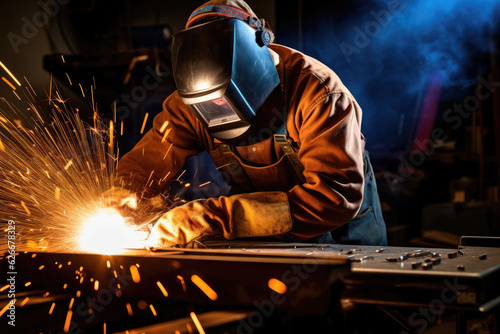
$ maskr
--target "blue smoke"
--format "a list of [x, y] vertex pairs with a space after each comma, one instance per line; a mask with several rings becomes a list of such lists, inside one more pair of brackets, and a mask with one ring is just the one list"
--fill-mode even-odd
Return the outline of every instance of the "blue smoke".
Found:
[[488, 72], [489, 54], [493, 51], [492, 34], [499, 32], [500, 0], [354, 0], [347, 4], [330, 5], [319, 9], [305, 9], [303, 43], [295, 43], [288, 31], [278, 31], [278, 43], [289, 44], [318, 59], [334, 70], [357, 99], [364, 111], [363, 131], [367, 139], [368, 148], [374, 150], [403, 149], [411, 139], [412, 118], [419, 107], [428, 81], [431, 75], [439, 73], [442, 79], [442, 99], [463, 99], [465, 92], [477, 83], [477, 77]]

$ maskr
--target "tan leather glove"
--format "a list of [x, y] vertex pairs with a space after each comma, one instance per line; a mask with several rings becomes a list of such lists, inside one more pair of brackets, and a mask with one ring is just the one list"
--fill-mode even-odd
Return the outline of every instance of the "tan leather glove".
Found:
[[209, 236], [222, 235], [227, 239], [232, 239], [252, 237], [266, 237], [279, 235], [288, 232], [292, 227], [292, 221], [287, 195], [282, 192], [259, 192], [210, 199], [193, 201], [173, 209], [163, 215], [154, 226], [146, 244], [150, 248], [161, 248], [179, 245], [184, 246], [191, 241], [201, 239]]

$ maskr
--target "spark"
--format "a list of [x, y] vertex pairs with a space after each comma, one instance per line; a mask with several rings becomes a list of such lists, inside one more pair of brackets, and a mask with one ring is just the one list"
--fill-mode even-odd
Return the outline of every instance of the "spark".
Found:
[[62, 54], [60, 55], [63, 63], [65, 63], [65, 60], [63, 55]]
[[165, 297], [168, 297], [168, 294], [166, 290], [160, 281], [157, 281], [157, 284], [161, 291]]
[[50, 84], [49, 89], [48, 104], [50, 105], [52, 102], [52, 93], [53, 77], [51, 72], [50, 77]]
[[194, 312], [190, 312], [190, 315], [194, 323], [200, 334], [205, 334], [205, 332], [198, 318]]
[[192, 275], [191, 278], [192, 282], [200, 288], [211, 300], [215, 301], [218, 297], [216, 292], [204, 281], [198, 276], [196, 275]]
[[157, 313], [153, 305], [152, 304], [148, 305], [150, 306], [151, 311], [155, 317], [156, 315], [157, 317]]
[[140, 277], [139, 272], [137, 266], [133, 265], [130, 266], [130, 270], [132, 277], [132, 278], [135, 283], [139, 283], [140, 281]]
[[26, 212], [29, 217], [31, 214], [30, 210], [29, 210], [24, 201], [21, 201], [21, 204], [24, 209]]
[[107, 330], [106, 332], [107, 327], [106, 329], [106, 323], [103, 323], [103, 334], [106, 334]]
[[63, 289], [66, 289], [67, 288], [67, 284], [66, 283], [63, 285]]
[[68, 308], [68, 309], [72, 309], [74, 302], [74, 298], [71, 298]]
[[76, 293], [76, 297], [79, 298], [81, 296], [81, 292], [79, 289]]
[[114, 121], [110, 120], [110, 128], [109, 132], [110, 134], [109, 145], [112, 149], [113, 145], [113, 141], [114, 139], [113, 137], [114, 133], [113, 126], [113, 122]]
[[188, 330], [189, 334], [194, 334], [192, 327], [189, 323], [186, 323], [186, 327]]
[[39, 270], [41, 270], [46, 266], [43, 265], [42, 264], [39, 268]]
[[25, 282], [25, 287], [27, 287], [31, 285], [31, 282], [27, 282], [26, 284]]
[[4, 291], [5, 290], [10, 287], [10, 284], [8, 284], [6, 285], [1, 288], [0, 287], [0, 292]]
[[43, 294], [44, 299], [45, 298], [49, 296], [50, 292], [45, 292], [47, 293]]
[[17, 100], [21, 100], [21, 99], [18, 94], [14, 91], [13, 90], [13, 94], [19, 99]]
[[0, 61], [0, 65], [15, 82], [18, 86], [21, 86], [21, 84], [15, 77], [9, 69]]
[[94, 289], [97, 291], [99, 288], [99, 281], [97, 280], [95, 280], [94, 285]]
[[65, 76], [66, 75], [70, 85], [72, 85], [72, 82], [68, 74], [65, 72]]
[[26, 305], [29, 299], [29, 297], [26, 297], [20, 304], [19, 306], [22, 307]]
[[9, 301], [2, 309], [1, 311], [0, 309], [0, 317], [4, 314], [9, 307], [10, 305], [14, 305], [16, 301], [16, 299], [13, 299]]
[[144, 118], [140, 133], [141, 134], [143, 134], [145, 127], [149, 114], [147, 113], [146, 113]]
[[172, 129], [170, 127], [169, 130], [168, 128], [164, 134], [163, 139], [162, 137], [161, 143], [165, 142]]
[[82, 96], [85, 97], [85, 94], [82, 86], [79, 82], [79, 86], [81, 90]]
[[5, 147], [2, 141], [1, 140], [0, 138], [0, 150], [4, 152], [5, 152]]
[[128, 314], [130, 317], [133, 317], [133, 312], [130, 304], [128, 303], [126, 303], [126, 306]]
[[2, 76], [1, 79], [8, 85], [13, 89], [11, 90], [16, 90], [16, 88], [9, 80]]
[[64, 327], [63, 329], [64, 333], [68, 333], [72, 316], [73, 312], [72, 310], [68, 310], [65, 322]]
[[111, 266], [110, 262], [108, 259], [106, 262], [107, 268], [110, 268]]
[[[26, 78], [25, 86], [27, 90], [23, 98], [28, 100], [19, 103], [0, 98], [0, 195], [4, 202], [0, 207], [0, 216], [16, 221], [16, 245], [48, 252], [63, 252], [122, 253], [125, 247], [143, 247], [147, 232], [138, 231], [136, 226], [123, 219], [116, 210], [112, 212], [108, 211], [111, 195], [102, 195], [120, 181], [116, 176], [117, 147], [109, 145], [110, 134], [108, 124], [104, 123], [98, 114], [89, 108], [82, 114], [61, 98], [56, 82], [52, 82], [52, 91], [45, 93], [47, 97], [58, 96], [48, 108], [46, 99], [32, 100], [36, 93]], [[0, 254], [8, 250], [7, 238], [0, 238]], [[93, 223], [92, 219], [102, 214], [100, 223]], [[25, 173], [29, 165], [29, 174]], [[83, 276], [79, 280], [83, 284]]]
[[55, 302], [53, 303], [52, 304], [49, 310], [49, 315], [51, 315], [52, 314], [56, 304]]
[[184, 292], [188, 291], [186, 289], [185, 281], [183, 277], [179, 275], [177, 275], [177, 279], [180, 281]]
[[69, 168], [73, 163], [72, 159], [71, 161], [70, 159], [64, 168], [66, 170], [70, 169]]
[[165, 121], [160, 129], [160, 133], [163, 133], [168, 125], [169, 123], [169, 121]]
[[24, 77], [24, 78], [31, 90], [36, 97], [37, 95], [33, 88], [26, 77]]
[[280, 294], [285, 294], [287, 290], [287, 286], [284, 283], [277, 279], [273, 278], [271, 278], [268, 282], [268, 287], [276, 292]]
[[177, 180], [181, 180], [180, 179], [184, 174], [187, 170], [185, 169], [179, 176], [176, 180], [179, 181]]
[[211, 183], [211, 181], [207, 181], [209, 182], [206, 182], [202, 184], [199, 185], [200, 188], [207, 185]]

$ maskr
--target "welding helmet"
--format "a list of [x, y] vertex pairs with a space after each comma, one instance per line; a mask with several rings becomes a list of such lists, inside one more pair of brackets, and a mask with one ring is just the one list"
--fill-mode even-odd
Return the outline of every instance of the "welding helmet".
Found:
[[239, 18], [224, 18], [202, 23], [174, 34], [172, 45], [172, 64], [174, 77], [178, 92], [182, 100], [193, 112], [212, 136], [230, 145], [241, 146], [253, 144], [268, 138], [283, 127], [283, 99], [279, 77], [274, 62], [266, 45], [270, 42], [270, 37], [263, 28], [261, 21], [252, 17], [247, 17], [245, 21]]

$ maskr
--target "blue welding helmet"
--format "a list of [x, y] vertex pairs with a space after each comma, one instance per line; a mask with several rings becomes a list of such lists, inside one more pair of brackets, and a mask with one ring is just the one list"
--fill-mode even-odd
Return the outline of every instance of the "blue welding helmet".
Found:
[[[191, 27], [174, 34], [172, 45], [172, 60], [173, 72], [178, 92], [182, 100], [193, 112], [212, 136], [230, 145], [241, 146], [254, 144], [270, 137], [283, 125], [283, 115], [284, 105], [279, 77], [275, 65], [267, 47], [269, 40], [258, 20], [247, 22], [237, 19], [219, 19]], [[257, 25], [257, 29], [252, 28]]]

